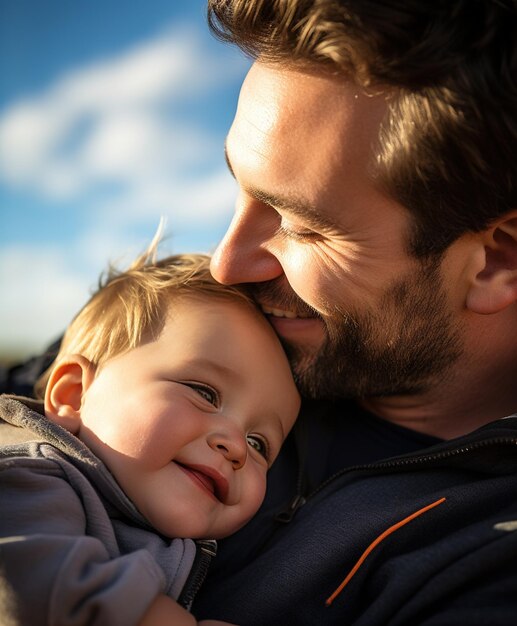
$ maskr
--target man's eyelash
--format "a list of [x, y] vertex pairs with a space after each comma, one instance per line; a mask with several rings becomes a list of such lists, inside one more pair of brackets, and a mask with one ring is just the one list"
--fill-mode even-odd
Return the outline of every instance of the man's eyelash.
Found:
[[281, 224], [278, 229], [278, 233], [283, 236], [287, 238], [302, 241], [306, 241], [313, 240], [319, 237], [319, 235], [313, 231], [308, 230], [306, 231], [297, 231], [289, 228]]

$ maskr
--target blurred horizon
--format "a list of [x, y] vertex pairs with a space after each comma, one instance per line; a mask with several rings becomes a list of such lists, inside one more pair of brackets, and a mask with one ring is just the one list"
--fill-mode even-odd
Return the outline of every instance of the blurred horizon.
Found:
[[39, 352], [60, 335], [69, 321], [88, 298], [110, 261], [125, 266], [150, 243], [162, 216], [166, 218], [165, 238], [160, 248], [160, 256], [174, 252], [212, 252], [230, 220], [237, 189], [224, 161], [223, 142], [234, 114], [240, 85], [250, 63], [239, 51], [212, 38], [206, 23], [205, 0], [147, 0], [77, 3], [61, 0], [3, 0], [0, 10], [0, 238], [0, 360], [18, 360]]

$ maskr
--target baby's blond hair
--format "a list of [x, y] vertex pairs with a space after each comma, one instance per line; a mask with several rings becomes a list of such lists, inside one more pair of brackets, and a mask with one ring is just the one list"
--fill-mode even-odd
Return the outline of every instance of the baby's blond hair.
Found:
[[179, 254], [156, 260], [157, 239], [146, 252], [141, 255], [123, 272], [111, 266], [100, 278], [98, 289], [75, 317], [64, 334], [58, 355], [53, 363], [36, 383], [35, 392], [38, 397], [43, 397], [50, 374], [56, 364], [64, 355], [81, 354], [96, 366], [145, 342], [158, 337], [166, 321], [168, 308], [173, 300], [185, 295], [193, 294], [232, 299], [253, 306], [253, 302], [242, 288], [222, 285], [214, 280], [209, 269], [210, 257], [202, 254]]

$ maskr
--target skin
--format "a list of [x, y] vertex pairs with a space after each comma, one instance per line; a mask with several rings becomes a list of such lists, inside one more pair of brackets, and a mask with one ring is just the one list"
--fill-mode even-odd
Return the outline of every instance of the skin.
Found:
[[[168, 318], [159, 337], [112, 359], [97, 368], [81, 355], [70, 355], [58, 364], [50, 377], [45, 398], [46, 415], [75, 434], [102, 459], [139, 510], [158, 531], [169, 537], [204, 537], [219, 538], [233, 533], [250, 519], [262, 503], [266, 486], [266, 474], [296, 418], [301, 402], [285, 355], [277, 337], [263, 316], [249, 305], [224, 299], [184, 296], [170, 307]], [[166, 625], [191, 626], [198, 623], [195, 617], [166, 595], [158, 595], [140, 620], [140, 626]], [[204, 620], [198, 624], [213, 626], [227, 622]]]
[[62, 361], [51, 376], [45, 402], [46, 415], [74, 433], [107, 465], [123, 489], [154, 528], [168, 537], [220, 538], [236, 531], [254, 515], [263, 500], [267, 471], [279, 452], [282, 442], [294, 423], [299, 407], [299, 399], [285, 355], [277, 338], [263, 317], [249, 305], [217, 298], [207, 299], [191, 296], [174, 302], [163, 330], [158, 338], [111, 359], [95, 370], [83, 356], [73, 356]]
[[290, 353], [293, 368], [304, 392], [314, 396], [353, 397], [381, 418], [446, 439], [462, 434], [496, 418], [513, 412], [517, 399], [514, 382], [516, 373], [514, 331], [517, 290], [515, 213], [509, 214], [481, 233], [468, 233], [452, 244], [440, 260], [426, 265], [410, 254], [407, 247], [413, 219], [407, 209], [385, 194], [375, 181], [375, 147], [391, 93], [388, 88], [369, 95], [342, 77], [255, 62], [243, 84], [236, 116], [226, 141], [227, 160], [240, 188], [233, 222], [214, 255], [211, 268], [215, 279], [227, 284], [248, 283]]

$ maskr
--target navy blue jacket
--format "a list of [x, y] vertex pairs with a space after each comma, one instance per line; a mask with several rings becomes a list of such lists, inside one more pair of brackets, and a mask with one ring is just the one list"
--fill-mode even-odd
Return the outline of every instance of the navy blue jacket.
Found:
[[[350, 406], [305, 403], [305, 416], [297, 424], [270, 473], [267, 497], [258, 515], [237, 534], [221, 542], [209, 576], [192, 608], [197, 618], [223, 619], [242, 626], [299, 625], [413, 626], [417, 625], [508, 626], [517, 624], [517, 416], [498, 420], [467, 436], [446, 442], [424, 440], [416, 444], [417, 449], [401, 455], [400, 445], [390, 445], [389, 426], [380, 420], [368, 431], [366, 416], [358, 416], [356, 430], [341, 432], [338, 424], [350, 423]], [[39, 362], [29, 362], [30, 371], [25, 367], [14, 368], [0, 376], [0, 389], [20, 393], [30, 386], [43, 367]], [[343, 445], [342, 470], [329, 477], [328, 456]], [[371, 441], [378, 443], [372, 453]]]
[[[517, 416], [491, 423], [469, 435], [447, 442], [440, 442], [414, 453], [345, 468], [296, 502], [290, 515], [278, 505], [288, 499], [289, 492], [304, 491], [303, 481], [294, 474], [296, 447], [291, 440], [272, 471], [270, 492], [260, 515], [236, 535], [222, 542], [220, 555], [192, 610], [198, 619], [208, 616], [244, 626], [353, 624], [362, 626], [429, 625], [517, 625]], [[325, 444], [311, 431], [307, 448], [324, 456]]]

